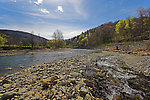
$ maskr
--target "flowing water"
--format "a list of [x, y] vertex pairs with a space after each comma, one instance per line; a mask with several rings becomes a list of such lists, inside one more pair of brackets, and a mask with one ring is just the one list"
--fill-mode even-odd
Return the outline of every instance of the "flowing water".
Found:
[[[93, 50], [79, 49], [75, 50], [77, 49], [72, 49], [74, 50], [67, 51], [63, 51], [59, 52], [61, 51], [49, 52], [42, 52], [30, 54], [18, 55], [8, 56], [4, 56], [0, 57], [0, 75], [2, 75], [6, 73], [6, 74], [21, 70], [20, 66], [24, 66], [28, 67], [33, 65], [35, 64], [48, 63], [53, 61], [58, 60], [65, 58], [70, 57], [77, 55], [83, 54], [91, 52], [93, 52]], [[8, 70], [9, 67], [13, 69], [12, 70]]]
[[[117, 99], [132, 99], [141, 100], [139, 99], [150, 100], [147, 98], [150, 98], [150, 82], [149, 78], [144, 76], [145, 75], [137, 74], [127, 66], [124, 62], [120, 60], [118, 56], [110, 55], [109, 56], [101, 57], [101, 58], [98, 62], [97, 60], [97, 65], [106, 72], [106, 77], [115, 82], [115, 84], [108, 85], [108, 90], [111, 91], [110, 93], [106, 94], [106, 98], [110, 100], [114, 100], [115, 96], [116, 98]], [[118, 97], [116, 96], [121, 95], [123, 96]]]
[[[105, 98], [109, 100], [150, 100], [150, 78], [143, 75], [144, 74], [139, 74], [134, 71], [127, 66], [125, 62], [121, 60], [119, 56], [112, 54], [114, 55], [108, 55], [100, 56], [96, 61], [97, 63], [87, 67], [85, 72], [81, 74], [87, 79], [85, 83], [92, 88], [92, 95], [99, 98]], [[0, 75], [6, 74], [21, 70], [20, 66], [24, 66], [27, 67], [31, 66], [35, 64], [47, 63], [65, 58], [83, 54], [93, 52], [93, 50], [87, 50], [77, 49], [79, 50], [74, 50], [59, 52], [61, 51], [49, 52], [42, 52], [31, 54], [20, 55], [8, 56], [0, 57]], [[6, 68], [11, 67], [12, 69], [11, 71]], [[97, 72], [97, 70], [99, 71], [100, 68], [101, 72]], [[104, 77], [103, 75], [104, 72]]]

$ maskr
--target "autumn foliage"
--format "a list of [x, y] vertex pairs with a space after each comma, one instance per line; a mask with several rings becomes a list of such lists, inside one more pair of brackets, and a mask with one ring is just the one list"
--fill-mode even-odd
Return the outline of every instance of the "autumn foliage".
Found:
[[134, 17], [130, 17], [128, 18], [123, 20], [123, 19], [113, 23], [111, 22], [103, 24], [101, 26], [88, 30], [80, 35], [77, 36], [71, 39], [67, 40], [67, 44], [72, 44], [72, 47], [77, 48], [89, 48], [97, 46], [104, 44], [116, 43], [129, 42], [145, 40], [148, 40], [150, 37], [150, 9], [139, 8], [137, 11], [138, 13], [138, 17], [132, 18]]

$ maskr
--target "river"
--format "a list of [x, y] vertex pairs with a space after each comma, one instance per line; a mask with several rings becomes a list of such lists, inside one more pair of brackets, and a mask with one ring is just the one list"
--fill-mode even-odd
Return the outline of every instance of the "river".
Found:
[[[70, 49], [72, 50], [63, 51], [59, 51], [47, 52], [43, 52], [33, 53], [21, 55], [5, 56], [0, 57], [0, 76], [4, 75], [5, 74], [9, 74], [17, 71], [21, 71], [19, 70], [23, 69], [19, 67], [22, 66], [28, 67], [36, 64], [47, 63], [58, 60], [65, 58], [71, 57], [76, 55], [85, 54], [91, 52], [93, 52], [93, 50], [81, 49]], [[8, 68], [12, 68], [12, 70], [8, 70]]]

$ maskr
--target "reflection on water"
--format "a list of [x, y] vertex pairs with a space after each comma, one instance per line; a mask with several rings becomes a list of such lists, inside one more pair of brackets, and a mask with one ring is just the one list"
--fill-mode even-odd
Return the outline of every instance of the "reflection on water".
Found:
[[[27, 67], [35, 64], [48, 63], [52, 61], [53, 61], [69, 57], [81, 54], [92, 52], [94, 50], [83, 50], [79, 49], [81, 50], [75, 50], [60, 52], [56, 51], [58, 52], [42, 52], [30, 54], [20, 55], [8, 56], [0, 57], [0, 75], [4, 74], [5, 73], [11, 73], [17, 70], [21, 70], [20, 66], [27, 66]], [[10, 71], [6, 68], [10, 67], [14, 69]]]

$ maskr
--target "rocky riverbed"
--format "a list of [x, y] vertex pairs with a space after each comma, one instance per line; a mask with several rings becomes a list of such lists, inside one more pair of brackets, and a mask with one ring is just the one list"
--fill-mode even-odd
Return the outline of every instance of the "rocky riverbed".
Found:
[[[45, 64], [31, 66], [30, 68], [23, 70], [25, 71], [15, 73], [10, 75], [6, 75], [0, 78], [0, 99], [5, 100], [9, 99], [14, 100], [67, 100], [65, 99], [72, 100], [150, 100], [150, 67], [148, 67], [150, 63], [150, 57], [141, 58], [138, 56], [123, 54], [108, 52], [103, 52], [101, 53], [97, 53], [85, 54], [63, 59], [56, 62], [49, 63]], [[141, 68], [137, 66], [144, 66]]]

